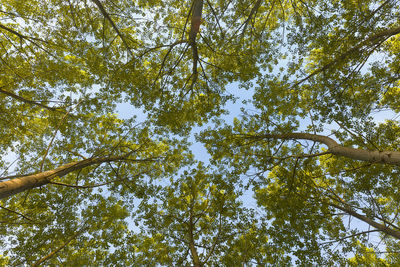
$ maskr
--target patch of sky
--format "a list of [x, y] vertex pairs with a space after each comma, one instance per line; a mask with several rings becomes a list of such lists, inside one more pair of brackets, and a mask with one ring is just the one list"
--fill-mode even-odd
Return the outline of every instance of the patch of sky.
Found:
[[148, 117], [146, 111], [142, 108], [137, 108], [132, 105], [131, 104], [126, 102], [123, 102], [116, 105], [116, 112], [118, 116], [118, 118], [123, 119], [130, 119], [135, 116], [137, 122], [144, 122]]

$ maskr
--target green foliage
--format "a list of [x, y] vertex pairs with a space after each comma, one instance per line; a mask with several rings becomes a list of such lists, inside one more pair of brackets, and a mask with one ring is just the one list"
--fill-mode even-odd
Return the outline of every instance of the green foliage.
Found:
[[[292, 266], [399, 266], [399, 218], [400, 188], [398, 164], [388, 164], [382, 158], [367, 160], [358, 155], [378, 151], [394, 160], [400, 148], [400, 75], [400, 5], [396, 0], [268, 1], [204, 1], [199, 32], [191, 37], [191, 8], [195, 1], [126, 1], [73, 0], [65, 1], [4, 0], [0, 4], [0, 154], [0, 190], [6, 181], [39, 175], [73, 162], [92, 162], [97, 159], [105, 160], [57, 175], [40, 188], [34, 185], [25, 191], [0, 200], [0, 266], [17, 266], [34, 264], [80, 266]], [[253, 98], [244, 100], [245, 110], [230, 123], [226, 105], [244, 95], [244, 89], [253, 92]], [[208, 149], [210, 164], [197, 161], [190, 142], [201, 143]], [[338, 144], [334, 148], [317, 136], [328, 137]], [[308, 133], [312, 138], [288, 137], [292, 133]], [[121, 104], [129, 109], [121, 112]]]

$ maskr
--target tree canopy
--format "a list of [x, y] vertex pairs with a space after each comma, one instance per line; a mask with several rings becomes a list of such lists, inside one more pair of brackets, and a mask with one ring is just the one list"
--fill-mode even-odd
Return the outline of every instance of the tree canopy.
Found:
[[[0, 6], [0, 266], [95, 266], [390, 266], [400, 265], [400, 2], [395, 0], [247, 0], [224, 1], [216, 0], [129, 0], [43, 0], [2, 0]], [[226, 115], [234, 102], [242, 112], [232, 120]], [[206, 147], [208, 155], [200, 155], [194, 144]]]

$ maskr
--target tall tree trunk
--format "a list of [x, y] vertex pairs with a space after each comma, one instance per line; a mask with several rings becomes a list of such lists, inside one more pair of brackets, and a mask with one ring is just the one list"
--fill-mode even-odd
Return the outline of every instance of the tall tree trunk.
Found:
[[195, 42], [195, 40], [196, 36], [199, 31], [202, 17], [203, 1], [204, 0], [194, 0], [193, 3], [191, 21], [191, 29], [189, 35], [189, 39], [191, 42]]
[[194, 235], [194, 226], [193, 217], [192, 208], [190, 209], [189, 228], [189, 248], [192, 256], [193, 262], [193, 266], [196, 267], [200, 267], [201, 265], [200, 259], [195, 246]]
[[61, 177], [66, 175], [74, 171], [80, 170], [86, 167], [97, 164], [122, 160], [126, 159], [126, 155], [122, 156], [118, 156], [99, 158], [91, 158], [80, 161], [72, 162], [69, 163], [52, 170], [42, 172], [35, 174], [24, 176], [19, 177], [6, 181], [0, 183], [0, 199], [2, 199], [16, 194], [21, 192], [48, 184], [50, 181], [56, 177]]
[[345, 147], [337, 143], [336, 141], [329, 137], [315, 134], [303, 133], [289, 133], [285, 134], [266, 134], [257, 136], [258, 138], [273, 139], [281, 139], [285, 140], [294, 139], [310, 140], [324, 144], [328, 147], [328, 152], [334, 155], [338, 156], [342, 156], [353, 159], [367, 162], [388, 164], [400, 166], [400, 152], [394, 151], [374, 151]]
[[203, 0], [194, 0], [193, 3], [192, 9], [191, 24], [191, 28], [189, 34], [189, 41], [192, 48], [193, 63], [192, 66], [192, 82], [190, 88], [192, 90], [197, 80], [198, 74], [197, 67], [199, 58], [197, 45], [196, 42], [196, 37], [199, 31], [202, 17], [203, 4]]

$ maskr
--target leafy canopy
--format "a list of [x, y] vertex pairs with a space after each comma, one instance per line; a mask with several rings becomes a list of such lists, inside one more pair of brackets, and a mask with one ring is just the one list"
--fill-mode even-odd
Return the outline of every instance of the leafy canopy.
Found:
[[[1, 265], [56, 265], [87, 266], [95, 264], [121, 266], [144, 265], [186, 266], [317, 265], [399, 265], [400, 224], [399, 220], [400, 108], [400, 7], [398, 1], [355, 1], [339, 0], [323, 1], [271, 0], [237, 1], [201, 0], [130, 1], [72, 0], [21, 1], [5, 0], [0, 3], [0, 148], [1, 158], [0, 203]], [[230, 122], [226, 106], [244, 95], [246, 89], [254, 95], [242, 103], [242, 114]], [[199, 162], [190, 142], [202, 143], [209, 152], [210, 162]]]

